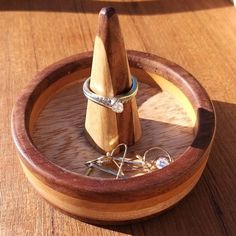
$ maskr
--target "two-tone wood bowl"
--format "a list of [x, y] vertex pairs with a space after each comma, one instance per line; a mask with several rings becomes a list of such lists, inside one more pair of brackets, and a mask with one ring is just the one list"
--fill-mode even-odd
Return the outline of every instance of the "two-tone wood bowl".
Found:
[[141, 154], [152, 146], [161, 146], [169, 150], [175, 161], [165, 168], [146, 174], [117, 180], [112, 177], [98, 173], [93, 176], [85, 176], [86, 167], [84, 163], [99, 156], [98, 152], [91, 147], [84, 136], [84, 122], [87, 102], [82, 93], [82, 82], [90, 75], [92, 60], [92, 52], [76, 55], [62, 60], [48, 67], [37, 75], [24, 90], [15, 104], [12, 115], [12, 132], [15, 143], [20, 153], [20, 162], [26, 176], [35, 189], [49, 202], [56, 207], [69, 214], [88, 222], [103, 224], [117, 224], [142, 219], [161, 212], [179, 202], [197, 183], [207, 162], [215, 132], [215, 113], [211, 102], [206, 92], [193, 76], [176, 64], [154, 55], [133, 51], [128, 51], [128, 58], [132, 74], [136, 76], [140, 83], [140, 89], [137, 98], [143, 133], [142, 139], [129, 150]]

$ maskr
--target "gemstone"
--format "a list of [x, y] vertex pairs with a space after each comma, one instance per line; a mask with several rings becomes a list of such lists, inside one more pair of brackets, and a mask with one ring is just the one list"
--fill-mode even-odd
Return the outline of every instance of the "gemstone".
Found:
[[116, 112], [117, 113], [122, 113], [124, 109], [123, 103], [118, 100], [112, 105], [112, 110]]
[[161, 157], [157, 159], [155, 165], [156, 163], [156, 167], [159, 169], [161, 169], [169, 165], [170, 163], [170, 162], [167, 158], [163, 157]]

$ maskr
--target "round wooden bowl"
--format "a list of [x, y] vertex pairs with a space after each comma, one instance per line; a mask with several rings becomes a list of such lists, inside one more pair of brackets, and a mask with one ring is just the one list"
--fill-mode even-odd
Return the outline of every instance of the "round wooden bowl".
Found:
[[[215, 114], [211, 101], [203, 88], [191, 75], [178, 65], [157, 56], [135, 51], [128, 51], [128, 58], [132, 74], [136, 76], [141, 84], [145, 84], [151, 88], [158, 88], [159, 92], [173, 95], [173, 100], [169, 100], [162, 104], [158, 102], [162, 99], [156, 99], [147, 105], [144, 116], [153, 115], [145, 124], [141, 122], [143, 131], [143, 142], [137, 143], [136, 148], [142, 152], [153, 144], [165, 146], [165, 142], [169, 144], [168, 149], [183, 150], [179, 152], [173, 152], [174, 162], [165, 168], [144, 175], [121, 179], [108, 178], [101, 175], [89, 177], [84, 175], [81, 168], [77, 171], [69, 167], [73, 160], [81, 161], [84, 166], [84, 160], [90, 160], [96, 158], [94, 149], [83, 139], [83, 124], [86, 107], [86, 100], [76, 86], [89, 76], [92, 62], [92, 52], [80, 54], [62, 60], [50, 66], [37, 75], [24, 90], [15, 105], [12, 115], [12, 132], [15, 143], [21, 155], [20, 162], [28, 179], [35, 189], [49, 202], [56, 207], [69, 214], [88, 222], [102, 224], [119, 224], [144, 218], [159, 213], [172, 206], [186, 196], [199, 180], [208, 158], [215, 131]], [[155, 117], [159, 115], [158, 107], [170, 106], [175, 100], [179, 102], [190, 119], [192, 126], [191, 138], [186, 141], [184, 146], [179, 140], [183, 140], [180, 135], [171, 133], [177, 127], [175, 126], [166, 130], [157, 122]], [[70, 125], [74, 122], [75, 129], [71, 129], [75, 141], [80, 140], [77, 147], [78, 152], [75, 156], [70, 150], [74, 147], [70, 144], [70, 137], [67, 144], [60, 141], [67, 135], [62, 132], [69, 132]], [[37, 140], [34, 133], [41, 115], [45, 109], [48, 113], [40, 124], [41, 129], [48, 132], [46, 138], [39, 135]], [[172, 113], [168, 122], [164, 120], [163, 125], [176, 118], [175, 110], [169, 109], [162, 114], [164, 118]], [[147, 96], [152, 93], [148, 89], [142, 103], [148, 102]], [[48, 144], [56, 139], [57, 143], [56, 149]], [[73, 91], [77, 91], [81, 95], [72, 96]], [[60, 155], [61, 150], [66, 150], [62, 159]], [[40, 139], [45, 143], [44, 147], [40, 147]], [[49, 110], [45, 108], [54, 99]], [[61, 120], [61, 114], [63, 119], [63, 126], [57, 119]], [[50, 128], [57, 126], [58, 132]], [[80, 120], [80, 125], [76, 124], [76, 120]], [[54, 155], [55, 159], [50, 159], [50, 155]], [[66, 93], [64, 92], [67, 88], [71, 88]], [[62, 113], [69, 109], [68, 114]], [[63, 131], [62, 126], [67, 127]], [[72, 103], [78, 102], [77, 106]], [[68, 164], [63, 166], [59, 163]]]

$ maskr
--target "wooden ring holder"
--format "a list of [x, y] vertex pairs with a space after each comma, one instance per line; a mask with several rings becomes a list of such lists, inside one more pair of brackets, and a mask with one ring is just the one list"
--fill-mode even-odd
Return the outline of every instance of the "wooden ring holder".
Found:
[[12, 132], [15, 143], [21, 155], [20, 161], [25, 174], [32, 185], [45, 199], [56, 207], [69, 214], [88, 222], [103, 224], [118, 224], [133, 221], [159, 213], [172, 206], [183, 198], [195, 185], [199, 179], [206, 164], [215, 132], [215, 113], [211, 101], [203, 88], [191, 75], [178, 65], [157, 56], [135, 51], [127, 51], [128, 59], [132, 73], [142, 82], [153, 86], [157, 83], [162, 89], [172, 94], [182, 103], [195, 125], [195, 136], [191, 145], [178, 157], [174, 163], [164, 169], [140, 176], [121, 180], [89, 177], [64, 169], [53, 163], [37, 149], [32, 140], [31, 134], [34, 124], [42, 109], [55, 93], [77, 80], [84, 79], [90, 75], [92, 60], [92, 52], [76, 55], [62, 60], [48, 67], [36, 76], [23, 92], [15, 104], [12, 115]]

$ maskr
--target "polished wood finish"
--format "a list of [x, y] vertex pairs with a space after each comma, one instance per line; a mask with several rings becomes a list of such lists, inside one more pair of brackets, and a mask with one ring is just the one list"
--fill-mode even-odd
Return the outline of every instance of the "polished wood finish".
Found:
[[[113, 7], [102, 8], [99, 14], [98, 27], [98, 31], [95, 39], [93, 59], [90, 87], [95, 93], [107, 97], [113, 97], [128, 91], [132, 85], [130, 72], [123, 38], [120, 27], [118, 17]], [[110, 109], [102, 106], [88, 100], [85, 124], [85, 128], [88, 139], [92, 144], [96, 148], [104, 153], [111, 151], [120, 143], [125, 143], [130, 146], [137, 142], [141, 136], [141, 128], [137, 110], [136, 97], [124, 104], [124, 111], [121, 113], [116, 113]]]
[[[142, 81], [152, 86], [156, 83], [163, 90], [165, 89], [178, 99], [179, 94], [186, 98], [185, 104], [187, 112], [194, 113], [193, 121], [196, 134], [190, 146], [169, 166], [160, 171], [154, 171], [148, 174], [127, 179], [101, 178], [92, 178], [63, 169], [54, 164], [36, 148], [31, 136], [35, 121], [39, 112], [52, 96], [69, 84], [79, 79], [78, 74], [87, 77], [82, 73], [91, 67], [92, 53], [86, 53], [72, 56], [50, 66], [39, 73], [24, 90], [18, 99], [12, 113], [12, 132], [15, 143], [21, 154], [21, 159], [24, 170], [29, 180], [42, 196], [59, 208], [69, 213], [77, 216], [88, 222], [92, 221], [101, 224], [128, 222], [134, 220], [138, 220], [160, 212], [170, 207], [184, 197], [193, 187], [199, 179], [208, 158], [215, 131], [215, 119], [214, 110], [210, 100], [205, 91], [192, 75], [174, 63], [154, 55], [133, 51], [129, 51], [128, 55], [130, 67], [143, 72]], [[90, 155], [90, 151], [82, 150], [83, 155]], [[120, 214], [112, 214], [113, 210]], [[148, 111], [152, 113], [152, 106]], [[145, 138], [150, 139], [149, 134]]]
[[26, 179], [19, 164], [15, 148], [11, 139], [9, 121], [13, 104], [18, 94], [32, 78], [38, 70], [64, 57], [88, 50], [92, 50], [93, 44], [93, 36], [96, 32], [97, 13], [108, 1], [43, 1], [23, 1], [1, 1], [0, 6], [1, 11], [0, 18], [1, 37], [0, 68], [1, 79], [0, 94], [1, 106], [0, 121], [1, 132], [0, 145], [1, 160], [0, 183], [1, 194], [0, 201], [0, 230], [2, 235], [125, 235], [223, 235], [233, 235], [236, 230], [235, 219], [235, 161], [236, 146], [234, 145], [236, 108], [235, 59], [236, 46], [235, 42], [236, 20], [235, 8], [225, 0], [205, 1], [139, 1], [135, 2], [127, 1], [123, 2], [119, 1], [110, 2], [106, 5], [114, 5], [120, 14], [120, 22], [127, 48], [131, 48], [141, 51], [147, 51], [168, 58], [181, 65], [196, 76], [206, 89], [213, 101], [217, 116], [217, 132], [211, 155], [202, 177], [194, 190], [177, 206], [164, 214], [141, 223], [115, 227], [98, 227], [86, 224], [58, 212], [38, 196]]
[[[66, 76], [68, 81], [69, 78], [74, 80], [73, 82], [58, 91], [45, 106], [41, 101], [39, 104], [44, 106], [40, 109], [39, 105], [36, 106], [33, 113], [36, 115], [32, 122], [31, 135], [33, 142], [43, 155], [47, 157], [52, 162], [68, 170], [82, 174], [86, 173], [87, 168], [84, 163], [101, 155], [87, 140], [84, 134], [84, 123], [87, 101], [82, 92], [83, 81], [89, 75], [90, 70], [82, 70]], [[163, 92], [154, 81], [152, 84], [150, 79], [152, 75], [145, 74], [143, 70], [131, 68], [131, 73], [144, 81], [139, 80], [139, 91], [136, 97], [140, 119], [142, 127], [142, 137], [136, 144], [128, 147], [128, 155], [133, 158], [135, 152], [141, 155], [150, 147], [157, 146], [161, 146], [169, 151], [174, 160], [190, 146], [194, 138], [194, 126], [196, 117], [191, 105], [188, 107], [188, 100], [184, 103], [185, 96], [175, 90], [174, 96], [169, 92]], [[91, 176], [109, 178], [114, 177], [99, 171], [92, 171]], [[43, 96], [48, 98], [48, 94], [55, 93], [55, 86], [53, 87]], [[164, 78], [162, 84], [159, 76], [158, 82], [163, 87], [167, 82]], [[140, 174], [139, 172], [131, 172], [129, 176]], [[193, 115], [191, 120], [191, 112], [187, 115], [186, 111], [193, 111]], [[152, 85], [143, 84], [146, 80]], [[165, 89], [171, 88], [170, 83]], [[41, 111], [38, 116], [39, 109]], [[61, 82], [66, 80], [64, 78]], [[181, 103], [179, 101], [181, 96]]]

